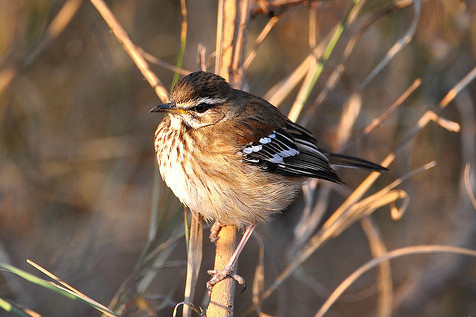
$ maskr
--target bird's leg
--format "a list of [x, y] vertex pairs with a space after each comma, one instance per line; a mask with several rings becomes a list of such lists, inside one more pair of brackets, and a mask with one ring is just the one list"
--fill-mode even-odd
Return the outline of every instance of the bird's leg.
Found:
[[224, 225], [220, 222], [217, 220], [216, 219], [210, 230], [210, 234], [209, 237], [210, 241], [214, 243], [218, 240], [219, 236], [219, 233]]
[[219, 270], [208, 270], [207, 273], [213, 276], [207, 283], [207, 288], [211, 291], [214, 285], [226, 278], [228, 276], [232, 278], [241, 285], [245, 285], [245, 281], [242, 277], [232, 271], [234, 268], [239, 256], [247, 242], [251, 236], [254, 229], [256, 225], [254, 224], [248, 226], [245, 231], [241, 239], [232, 256], [229, 261], [223, 269]]

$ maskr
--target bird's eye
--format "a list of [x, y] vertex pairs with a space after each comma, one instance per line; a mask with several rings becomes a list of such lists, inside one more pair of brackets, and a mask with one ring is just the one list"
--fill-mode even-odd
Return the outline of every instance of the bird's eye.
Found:
[[194, 107], [194, 110], [199, 113], [203, 113], [207, 111], [210, 107], [211, 106], [205, 103], [202, 103], [198, 104], [198, 105]]

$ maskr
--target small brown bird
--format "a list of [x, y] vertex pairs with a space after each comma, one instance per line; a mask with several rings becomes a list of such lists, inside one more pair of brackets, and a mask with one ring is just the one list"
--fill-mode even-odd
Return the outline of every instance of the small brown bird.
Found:
[[194, 72], [180, 79], [171, 92], [170, 102], [153, 107], [150, 112], [164, 112], [168, 114], [160, 123], [155, 134], [155, 146], [160, 174], [167, 185], [184, 205], [188, 206], [194, 215], [200, 214], [207, 220], [214, 220], [216, 224], [246, 227], [243, 237], [226, 267], [216, 273], [207, 284], [209, 288], [229, 275], [242, 284], [243, 279], [232, 272], [234, 264], [256, 225], [269, 219], [270, 215], [282, 211], [291, 203], [298, 193], [303, 182], [308, 178], [319, 178], [338, 183], [342, 183], [332, 166], [359, 168], [382, 172], [387, 169], [363, 159], [328, 152], [317, 146], [316, 140], [310, 131], [286, 118], [279, 110], [264, 99], [243, 91], [234, 89], [220, 76], [206, 72]]

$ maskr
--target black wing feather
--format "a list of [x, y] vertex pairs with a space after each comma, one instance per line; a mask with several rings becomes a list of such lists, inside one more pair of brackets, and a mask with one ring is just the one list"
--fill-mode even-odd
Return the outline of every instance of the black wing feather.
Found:
[[330, 164], [324, 152], [320, 150], [316, 144], [316, 140], [309, 131], [304, 128], [289, 121], [288, 120], [284, 126], [275, 130], [269, 135], [247, 145], [241, 152], [244, 157], [244, 161], [250, 164], [259, 166], [267, 171], [280, 174], [291, 177], [311, 177], [324, 179], [338, 183], [342, 183]]

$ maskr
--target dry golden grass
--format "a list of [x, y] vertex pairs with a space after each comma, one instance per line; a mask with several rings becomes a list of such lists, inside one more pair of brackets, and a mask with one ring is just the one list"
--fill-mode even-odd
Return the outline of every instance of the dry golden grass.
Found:
[[[180, 316], [184, 304], [184, 315], [192, 316], [208, 306], [206, 270], [213, 267], [214, 246], [205, 239], [200, 256], [201, 225], [193, 220], [190, 245], [182, 207], [159, 179], [153, 152], [153, 134], [158, 118], [147, 113], [152, 105], [167, 98], [167, 90], [177, 78], [176, 74], [206, 68], [226, 75], [231, 66], [231, 82], [269, 100], [292, 118], [316, 133], [323, 147], [379, 161], [391, 170], [383, 175], [342, 170], [347, 186], [341, 187], [322, 182], [311, 182], [305, 186], [303, 197], [270, 224], [260, 226], [241, 257], [238, 271], [249, 282], [246, 292], [233, 294], [235, 316], [251, 315], [268, 316], [462, 316], [476, 313], [474, 238], [476, 223], [475, 207], [476, 121], [475, 3], [456, 1], [241, 1], [233, 16], [225, 18], [225, 7], [233, 1], [171, 1], [109, 2], [110, 13], [101, 0], [26, 1], [5, 0], [0, 18], [0, 261], [37, 274], [24, 260], [31, 259], [60, 278], [54, 282], [82, 300], [78, 303], [2, 271], [0, 278], [0, 307], [14, 303], [29, 308], [25, 315], [74, 316], [99, 314], [92, 307], [101, 303], [123, 316]], [[230, 29], [236, 29], [237, 35], [230, 38]]]

